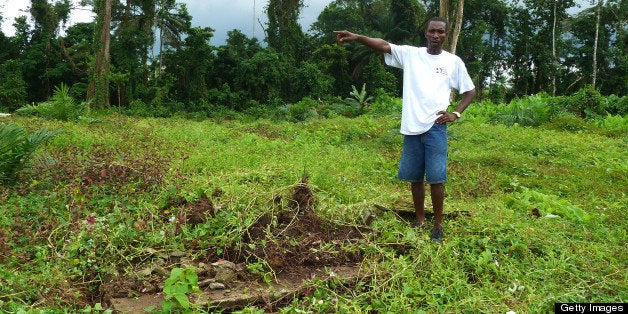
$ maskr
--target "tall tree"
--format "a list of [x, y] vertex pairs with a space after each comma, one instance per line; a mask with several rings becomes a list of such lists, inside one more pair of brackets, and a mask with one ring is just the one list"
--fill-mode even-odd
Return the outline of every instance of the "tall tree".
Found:
[[[535, 93], [542, 91], [553, 93], [554, 78], [557, 86], [569, 69], [563, 67], [562, 62], [566, 56], [564, 29], [568, 17], [567, 10], [575, 5], [574, 0], [547, 1], [543, 0], [524, 0], [520, 2], [514, 2], [512, 21], [509, 26], [510, 55], [510, 64], [515, 70], [513, 81], [515, 85], [514, 91], [516, 95]], [[555, 40], [547, 40], [547, 36], [555, 38]]]
[[502, 100], [506, 88], [504, 84], [506, 65], [505, 61], [507, 48], [506, 28], [509, 9], [504, 0], [491, 1], [477, 0], [465, 0], [465, 10], [473, 13], [465, 16], [465, 23], [462, 31], [465, 35], [459, 38], [456, 53], [465, 61], [468, 70], [474, 80], [478, 94], [477, 98], [482, 98], [485, 90], [489, 91], [491, 97], [498, 101]]
[[393, 25], [392, 29], [388, 31], [388, 40], [400, 44], [404, 43], [413, 44], [417, 44], [424, 30], [421, 26], [421, 22], [424, 18], [425, 14], [425, 9], [419, 4], [418, 0], [399, 0], [395, 1], [391, 1], [390, 11], [392, 15]]
[[185, 4], [177, 4], [175, 0], [157, 0], [157, 8], [154, 25], [157, 30], [158, 34], [159, 53], [158, 60], [159, 61], [157, 71], [159, 74], [163, 65], [163, 52], [164, 46], [168, 46], [178, 48], [182, 47], [182, 37], [191, 27], [191, 17], [188, 12]]
[[187, 103], [207, 100], [209, 95], [209, 87], [208, 82], [210, 81], [213, 71], [212, 67], [215, 56], [214, 52], [215, 48], [210, 43], [214, 30], [208, 27], [204, 28], [196, 27], [192, 27], [182, 45], [181, 49], [173, 50], [168, 50], [164, 52], [164, 75], [173, 80], [172, 92], [177, 100]]
[[94, 6], [97, 16], [98, 36], [97, 45], [98, 47], [93, 68], [90, 79], [87, 95], [88, 100], [91, 100], [93, 106], [97, 108], [105, 108], [109, 107], [109, 82], [110, 60], [111, 26], [112, 0], [96, 0]]
[[594, 46], [593, 57], [592, 83], [592, 85], [594, 89], [596, 85], [597, 75], [597, 54], [599, 38], [600, 23], [601, 17], [601, 13], [603, 4], [603, 0], [598, 0], [597, 7], [596, 21], [595, 32]]
[[464, 6], [464, 0], [439, 0], [439, 16], [447, 20], [450, 24], [450, 31], [445, 43], [445, 49], [449, 51], [454, 54], [456, 53], [457, 44], [459, 36], [461, 31], [463, 18]]
[[[569, 91], [577, 90], [587, 84], [591, 84], [595, 75], [595, 86], [603, 94], [627, 95], [628, 87], [628, 31], [626, 25], [628, 18], [628, 2], [624, 0], [607, 0], [602, 2], [602, 6], [597, 5], [579, 12], [570, 22], [570, 46], [573, 51], [566, 60], [565, 67], [577, 70], [570, 71]], [[595, 58], [595, 74], [593, 70], [593, 62]], [[597, 45], [595, 39], [597, 29]], [[599, 14], [599, 26], [598, 21]]]
[[23, 55], [21, 58], [24, 63], [23, 73], [26, 81], [32, 91], [29, 95], [29, 100], [36, 101], [42, 100], [46, 98], [51, 94], [53, 86], [61, 82], [64, 71], [58, 61], [60, 55], [59, 46], [56, 38], [62, 22], [64, 23], [68, 20], [70, 4], [69, 0], [65, 0], [54, 3], [51, 3], [46, 0], [31, 0], [31, 4], [29, 8], [33, 23], [32, 28], [28, 30], [29, 34], [24, 38]]
[[302, 47], [304, 43], [305, 36], [298, 21], [299, 16], [304, 5], [302, 0], [270, 0], [266, 9], [268, 18], [268, 23], [266, 31], [266, 39], [270, 47], [274, 48], [278, 52], [287, 57], [298, 62], [303, 60], [302, 55], [303, 51]]

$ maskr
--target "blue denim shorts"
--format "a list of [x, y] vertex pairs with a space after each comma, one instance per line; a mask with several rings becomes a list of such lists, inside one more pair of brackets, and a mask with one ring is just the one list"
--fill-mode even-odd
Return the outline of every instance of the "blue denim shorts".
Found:
[[448, 180], [446, 171], [448, 150], [447, 139], [447, 128], [446, 124], [435, 124], [426, 132], [419, 135], [404, 135], [404, 139], [401, 159], [398, 174], [398, 178], [403, 181], [414, 182], [421, 182], [425, 179], [428, 184], [435, 184], [444, 183]]

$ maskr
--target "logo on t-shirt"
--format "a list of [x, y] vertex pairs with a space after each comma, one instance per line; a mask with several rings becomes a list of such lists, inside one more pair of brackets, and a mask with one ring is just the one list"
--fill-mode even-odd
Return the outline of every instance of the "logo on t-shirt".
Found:
[[435, 69], [435, 73], [438, 74], [445, 75], [443, 76], [448, 76], [447, 70], [443, 67], [437, 66]]

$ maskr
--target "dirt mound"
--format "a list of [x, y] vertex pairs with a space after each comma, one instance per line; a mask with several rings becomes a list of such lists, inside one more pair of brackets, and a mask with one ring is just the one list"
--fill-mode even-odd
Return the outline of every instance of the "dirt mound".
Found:
[[[318, 217], [315, 212], [316, 198], [305, 176], [300, 182], [292, 187], [288, 196], [276, 198], [277, 210], [263, 215], [245, 231], [242, 238], [243, 243], [236, 244], [224, 253], [231, 261], [220, 260], [216, 262], [215, 255], [193, 260], [194, 252], [180, 252], [161, 256], [160, 263], [138, 267], [136, 276], [115, 279], [101, 286], [100, 291], [106, 304], [132, 304], [137, 297], [144, 295], [151, 300], [162, 300], [148, 295], [159, 295], [163, 284], [169, 273], [169, 268], [191, 265], [196, 268], [200, 283], [208, 283], [200, 287], [205, 291], [205, 297], [214, 304], [221, 304], [221, 300], [214, 297], [220, 294], [213, 287], [224, 285], [224, 289], [231, 291], [238, 285], [263, 285], [268, 278], [261, 278], [260, 272], [252, 273], [246, 267], [252, 263], [260, 263], [264, 267], [263, 272], [274, 274], [274, 284], [293, 286], [292, 290], [297, 291], [304, 280], [312, 279], [313, 274], [322, 275], [327, 268], [343, 269], [347, 273], [355, 273], [360, 267], [351, 267], [362, 261], [363, 257], [358, 242], [363, 239], [363, 233], [369, 231], [360, 227], [340, 225]], [[177, 225], [196, 225], [215, 215], [217, 210], [208, 197], [202, 196], [197, 202], [187, 202], [181, 198], [169, 200], [169, 206], [178, 207], [178, 214], [175, 218]], [[218, 265], [226, 262], [234, 265], [229, 272], [234, 280], [217, 280], [225, 274]], [[263, 295], [262, 291], [255, 294]]]
[[355, 226], [343, 226], [324, 220], [317, 216], [313, 209], [315, 202], [314, 194], [307, 181], [307, 177], [304, 177], [299, 184], [295, 185], [290, 199], [288, 208], [281, 210], [276, 214], [268, 213], [262, 216], [253, 224], [247, 230], [243, 240], [245, 244], [243, 254], [248, 260], [252, 257], [266, 261], [273, 271], [290, 270], [301, 267], [332, 266], [345, 265], [360, 262], [363, 258], [359, 248], [349, 249], [348, 244], [353, 243], [363, 238], [362, 230]]

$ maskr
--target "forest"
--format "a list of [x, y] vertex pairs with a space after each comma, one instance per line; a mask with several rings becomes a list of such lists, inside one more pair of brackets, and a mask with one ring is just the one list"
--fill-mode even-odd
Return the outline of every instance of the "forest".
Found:
[[[425, 21], [434, 15], [451, 19], [452, 29], [446, 48], [457, 54], [465, 61], [479, 93], [478, 99], [489, 99], [496, 103], [539, 93], [552, 96], [569, 95], [589, 85], [603, 95], [624, 96], [628, 88], [626, 42], [626, 2], [617, 0], [598, 1], [588, 8], [579, 10], [574, 0], [548, 1], [535, 0], [515, 1], [495, 0], [491, 1], [345, 0], [331, 1], [307, 31], [298, 22], [300, 13], [307, 1], [269, 1], [266, 8], [267, 18], [263, 40], [248, 38], [238, 29], [230, 31], [225, 45], [212, 46], [213, 28], [191, 26], [192, 17], [185, 5], [172, 0], [147, 1], [131, 0], [124, 1], [100, 0], [85, 3], [86, 7], [75, 7], [71, 1], [32, 0], [29, 9], [30, 16], [23, 15], [12, 21], [17, 33], [10, 37], [0, 32], [0, 108], [10, 113], [25, 105], [45, 101], [62, 85], [66, 86], [71, 97], [80, 102], [88, 102], [92, 108], [117, 107], [133, 115], [168, 116], [178, 112], [193, 113], [197, 116], [211, 116], [225, 110], [244, 111], [283, 107], [309, 98], [328, 105], [350, 95], [353, 86], [375, 97], [383, 95], [400, 96], [400, 72], [384, 66], [380, 55], [358, 45], [337, 46], [333, 30], [345, 29], [401, 44], [422, 45]], [[92, 8], [97, 18], [91, 23], [65, 24], [74, 10]]]
[[[574, 0], [450, 0], [336, 0], [330, 2], [307, 31], [296, 22], [307, 0], [269, 0], [263, 41], [232, 29], [224, 45], [213, 45], [214, 29], [191, 26], [192, 17], [184, 5], [174, 0], [84, 0], [79, 8], [95, 12], [94, 22], [65, 25], [75, 8], [70, 1], [31, 0], [29, 14], [15, 18], [16, 35], [0, 37], [0, 313], [549, 313], [562, 303], [601, 303], [623, 306], [628, 298], [628, 222], [625, 218], [628, 201], [628, 127], [626, 1], [596, 0], [579, 9]], [[410, 226], [416, 218], [408, 184], [396, 178], [403, 139], [399, 134], [401, 109], [401, 72], [384, 65], [381, 55], [356, 44], [337, 45], [333, 30], [345, 29], [398, 43], [424, 45], [423, 26], [431, 16], [447, 17], [452, 28], [445, 48], [462, 56], [479, 94], [458, 120], [447, 125], [448, 161], [442, 243], [433, 243], [428, 232]], [[436, 221], [430, 198], [426, 199], [426, 222]]]

